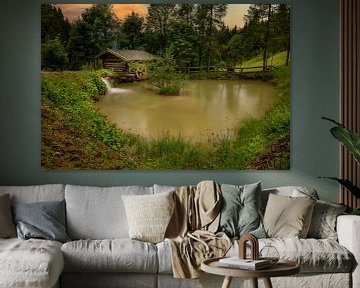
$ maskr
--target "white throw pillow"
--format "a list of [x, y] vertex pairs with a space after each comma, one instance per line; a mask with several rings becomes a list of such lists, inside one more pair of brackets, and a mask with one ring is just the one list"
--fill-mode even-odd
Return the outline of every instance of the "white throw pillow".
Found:
[[154, 243], [161, 242], [164, 238], [167, 227], [174, 211], [175, 203], [173, 196], [174, 191], [152, 195], [126, 195], [122, 196], [126, 212], [129, 229], [129, 238]]

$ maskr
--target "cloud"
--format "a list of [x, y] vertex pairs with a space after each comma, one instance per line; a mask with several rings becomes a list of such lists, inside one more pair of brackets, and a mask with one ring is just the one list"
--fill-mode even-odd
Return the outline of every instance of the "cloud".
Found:
[[[113, 10], [115, 14], [119, 19], [123, 19], [127, 17], [133, 11], [144, 17], [147, 13], [147, 5], [145, 4], [113, 4]], [[94, 4], [55, 4], [56, 7], [60, 7], [62, 11], [64, 16], [70, 21], [73, 21], [79, 18], [81, 18], [81, 14], [85, 11], [85, 9], [89, 8]]]
[[119, 19], [123, 19], [127, 17], [132, 12], [134, 12], [138, 14], [143, 17], [146, 16], [147, 12], [147, 8], [146, 4], [113, 4], [113, 9], [115, 13]]
[[227, 14], [225, 18], [225, 24], [232, 28], [236, 25], [239, 28], [244, 26], [244, 15], [247, 14], [247, 11], [250, 5], [248, 4], [229, 4], [228, 7]]
[[[227, 14], [225, 18], [225, 24], [231, 27], [237, 24], [238, 28], [243, 26], [243, 18], [247, 11], [249, 4], [229, 4]], [[112, 4], [115, 15], [121, 20], [125, 18], [134, 11], [140, 15], [140, 16], [145, 17], [148, 11], [147, 4]], [[85, 11], [85, 9], [89, 8], [94, 4], [57, 4], [54, 6], [60, 7], [65, 17], [72, 21], [81, 18], [81, 14]]]
[[72, 21], [77, 19], [81, 17], [81, 15], [85, 10], [86, 9], [91, 7], [93, 5], [91, 4], [56, 4], [53, 6], [60, 7], [65, 18], [68, 18], [69, 21]]

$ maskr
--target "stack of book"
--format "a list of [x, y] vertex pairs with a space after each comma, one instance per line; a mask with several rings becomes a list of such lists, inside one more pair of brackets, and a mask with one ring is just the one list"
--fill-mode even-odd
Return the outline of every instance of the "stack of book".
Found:
[[265, 259], [254, 260], [248, 259], [241, 259], [237, 256], [227, 258], [223, 258], [219, 260], [219, 266], [231, 268], [243, 269], [250, 270], [258, 270], [267, 268], [271, 266], [271, 262], [269, 260]]

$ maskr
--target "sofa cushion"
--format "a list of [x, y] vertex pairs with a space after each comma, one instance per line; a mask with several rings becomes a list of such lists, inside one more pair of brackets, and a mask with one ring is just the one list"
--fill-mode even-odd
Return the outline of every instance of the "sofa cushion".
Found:
[[[343, 246], [334, 240], [326, 239], [315, 239], [309, 238], [305, 239], [297, 238], [266, 238], [262, 239], [259, 239], [259, 251], [265, 246], [272, 246], [276, 248], [281, 259], [285, 259], [294, 261], [300, 265], [302, 273], [346, 273], [351, 271], [355, 263], [353, 255]], [[238, 243], [236, 240], [226, 256], [235, 256], [238, 252]], [[250, 255], [250, 249], [247, 250], [248, 258]], [[268, 255], [272, 257], [277, 255]]]
[[37, 202], [25, 204], [21, 203], [15, 204], [13, 207], [14, 220], [16, 224], [17, 232], [19, 238], [26, 239], [35, 238], [51, 240], [55, 240], [61, 242], [69, 241], [71, 239], [66, 235], [65, 220], [65, 200], [60, 201], [53, 201]]
[[156, 246], [150, 243], [128, 239], [106, 239], [102, 240], [81, 240], [68, 242], [63, 245], [61, 249], [63, 253], [65, 261], [65, 272], [120, 272], [143, 273], [155, 273], [158, 267], [157, 262], [157, 255]]
[[161, 242], [156, 244], [157, 249], [158, 263], [159, 264], [158, 271], [161, 274], [172, 274], [172, 270], [171, 251], [171, 247], [169, 241], [163, 241]]
[[318, 200], [315, 204], [310, 227], [307, 237], [311, 238], [322, 239], [326, 239], [326, 238], [330, 239], [337, 240], [336, 223], [337, 217], [345, 212], [347, 208], [345, 205], [341, 205]]
[[292, 197], [270, 194], [269, 199], [267, 204], [263, 221], [264, 227], [269, 237], [298, 237], [305, 238], [309, 229], [313, 210], [316, 200], [308, 196], [306, 197]]
[[137, 186], [129, 186], [107, 187], [102, 188], [91, 186], [87, 186], [67, 185], [65, 189], [67, 224], [67, 233], [71, 239], [105, 239], [128, 238], [128, 227], [125, 209], [122, 199], [122, 195], [132, 195], [153, 194], [153, 189], [149, 187]]
[[24, 240], [16, 238], [10, 239], [0, 239], [0, 287], [6, 287], [21, 288], [25, 287], [30, 288], [52, 287], [54, 286], [63, 270], [64, 264], [63, 256], [61, 252], [61, 243], [54, 241], [36, 239]]
[[96, 273], [63, 273], [61, 276], [61, 287], [72, 288], [158, 288], [158, 275], [156, 274], [142, 273], [144, 274], [136, 273]]
[[274, 246], [279, 253], [281, 258], [297, 262], [301, 267], [301, 272], [350, 272], [354, 263], [353, 255], [343, 246], [334, 240], [324, 239], [307, 239], [285, 238], [270, 238], [268, 239], [262, 239], [260, 246], [260, 250], [264, 245]]
[[[326, 239], [314, 239], [284, 238], [266, 238], [262, 239], [259, 239], [259, 248], [260, 250], [266, 245], [275, 247], [279, 254], [280, 258], [294, 261], [300, 265], [302, 273], [349, 273], [354, 265], [355, 261], [352, 254], [344, 247], [334, 240]], [[157, 244], [159, 267], [159, 273], [164, 274], [172, 274], [171, 255], [171, 249], [168, 241], [164, 241]], [[233, 256], [238, 255], [239, 247], [237, 241], [234, 241], [232, 246], [226, 256]], [[250, 255], [250, 248], [247, 252], [248, 258]]]
[[28, 203], [44, 201], [59, 201], [64, 200], [64, 196], [65, 186], [61, 184], [47, 184], [45, 185], [23, 186], [0, 186], [0, 195], [6, 194], [10, 195], [11, 204], [22, 203]]
[[219, 231], [225, 232], [230, 237], [239, 237], [244, 234], [250, 233], [259, 238], [265, 238], [266, 234], [262, 224], [260, 212], [261, 181], [256, 183], [240, 186], [224, 184], [221, 184], [222, 200], [223, 198], [220, 219]]
[[173, 191], [152, 195], [124, 195], [123, 198], [125, 208], [129, 227], [129, 238], [154, 243], [159, 242], [163, 240], [168, 225], [174, 211], [175, 203], [173, 196], [174, 191]]
[[5, 194], [0, 196], [0, 238], [9, 238], [16, 237], [16, 231], [11, 211], [10, 196], [7, 194]]

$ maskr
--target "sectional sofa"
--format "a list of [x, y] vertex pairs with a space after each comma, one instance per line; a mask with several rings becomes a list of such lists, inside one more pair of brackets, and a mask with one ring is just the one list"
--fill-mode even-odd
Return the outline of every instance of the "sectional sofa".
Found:
[[[117, 287], [135, 288], [142, 287], [162, 287], [166, 288], [179, 287], [221, 287], [223, 277], [206, 274], [196, 279], [174, 279], [172, 273], [171, 250], [167, 241], [152, 243], [129, 239], [129, 228], [122, 195], [153, 195], [171, 190], [175, 187], [155, 185], [151, 187], [135, 186], [103, 187], [52, 184], [32, 186], [0, 186], [0, 196], [9, 194], [13, 208], [19, 204], [38, 203], [49, 201], [64, 201], [64, 212], [66, 216], [66, 237], [63, 242], [33, 238], [25, 240], [16, 237], [0, 240], [0, 288], [23, 287], [39, 287], [43, 288], [58, 287], [66, 288]], [[344, 215], [333, 207], [318, 200], [315, 205], [324, 205], [312, 219], [318, 225], [308, 231], [314, 234], [326, 234], [323, 230], [333, 231], [336, 220], [337, 231], [325, 239], [305, 238], [290, 237], [260, 239], [260, 248], [266, 245], [272, 245], [276, 248], [281, 258], [293, 260], [301, 265], [301, 273], [290, 277], [281, 277], [272, 279], [274, 287], [324, 287], [331, 288], [360, 287], [360, 271], [357, 264], [360, 260], [360, 216]], [[270, 194], [300, 197], [307, 195], [318, 197], [316, 191], [303, 187], [280, 187], [271, 189], [263, 189], [261, 193], [262, 207], [265, 210]], [[234, 279], [232, 287], [241, 287], [235, 285], [251, 285], [247, 279]], [[226, 255], [236, 255], [238, 250], [237, 243], [235, 240]]]

